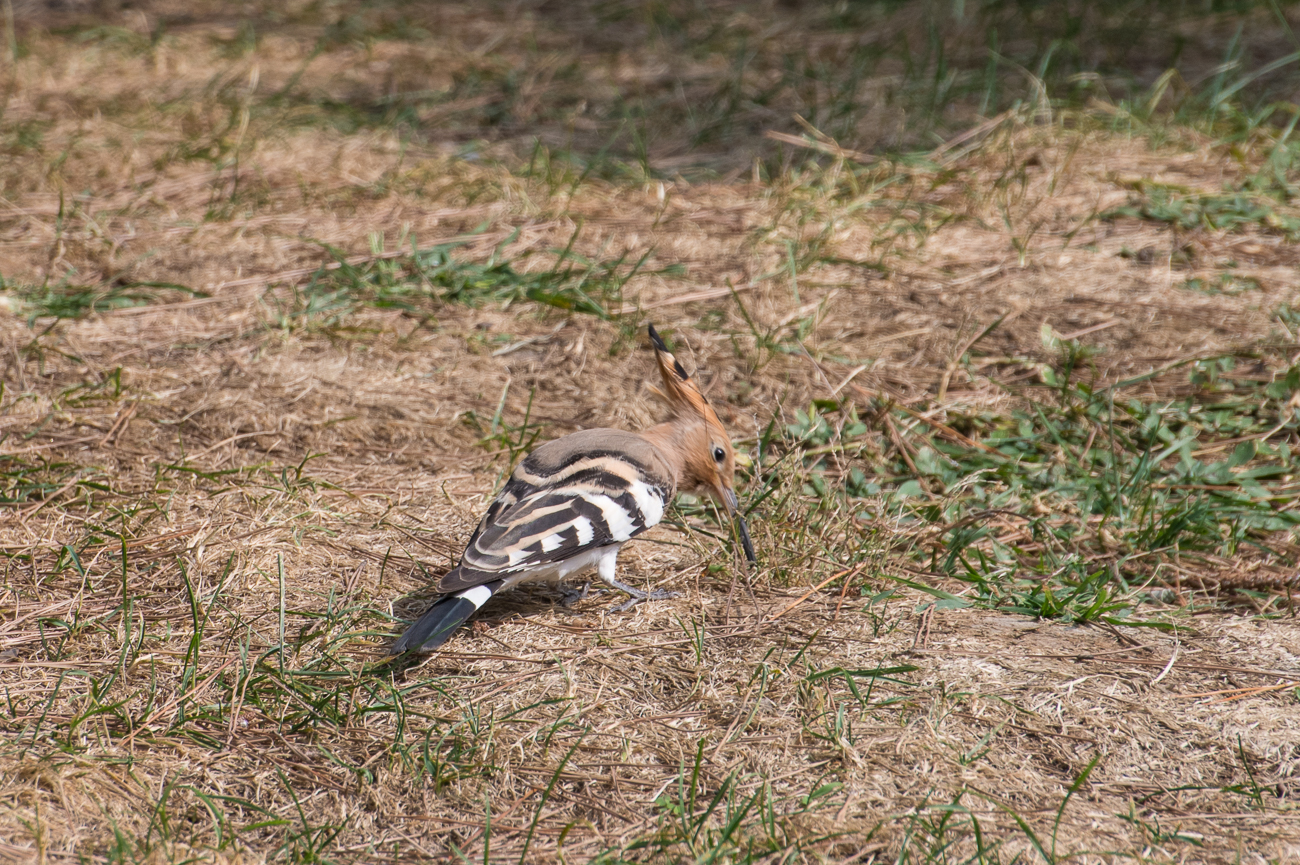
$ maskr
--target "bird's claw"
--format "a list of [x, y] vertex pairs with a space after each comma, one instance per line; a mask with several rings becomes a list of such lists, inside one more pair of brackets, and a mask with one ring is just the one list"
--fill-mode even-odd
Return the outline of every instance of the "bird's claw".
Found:
[[591, 587], [591, 582], [586, 582], [581, 589], [562, 589], [561, 605], [566, 608], [571, 608], [588, 597]]
[[635, 595], [629, 600], [612, 608], [611, 612], [623, 612], [647, 600], [664, 600], [678, 597], [679, 593], [663, 590], [655, 590], [647, 593], [639, 593], [639, 595]]

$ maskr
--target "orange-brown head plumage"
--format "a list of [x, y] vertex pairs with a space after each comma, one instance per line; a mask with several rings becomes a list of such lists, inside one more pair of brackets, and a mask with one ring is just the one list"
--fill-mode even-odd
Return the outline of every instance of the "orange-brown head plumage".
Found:
[[736, 456], [725, 428], [697, 384], [668, 348], [652, 324], [647, 330], [655, 352], [656, 361], [664, 386], [663, 390], [652, 388], [668, 403], [674, 419], [664, 426], [672, 447], [679, 452], [682, 469], [681, 483], [685, 487], [705, 490], [725, 505], [728, 511], [736, 517], [747, 557], [752, 561], [754, 556], [746, 524], [738, 509], [738, 501], [734, 488]]

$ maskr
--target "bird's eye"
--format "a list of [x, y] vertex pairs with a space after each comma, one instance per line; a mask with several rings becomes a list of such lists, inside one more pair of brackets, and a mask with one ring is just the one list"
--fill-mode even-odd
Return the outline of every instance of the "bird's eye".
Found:
[[713, 453], [714, 461], [720, 462], [724, 462], [726, 454], [724, 450], [720, 447], [715, 447]]

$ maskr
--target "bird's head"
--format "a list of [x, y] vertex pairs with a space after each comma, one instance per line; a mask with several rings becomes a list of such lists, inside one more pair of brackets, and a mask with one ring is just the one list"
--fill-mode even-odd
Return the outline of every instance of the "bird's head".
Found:
[[683, 487], [703, 490], [723, 504], [736, 520], [747, 559], [754, 561], [755, 557], [746, 522], [739, 509], [738, 499], [734, 489], [735, 468], [738, 463], [748, 465], [748, 457], [736, 453], [723, 425], [696, 383], [670, 351], [654, 327], [649, 325], [649, 336], [655, 351], [657, 365], [664, 385], [663, 389], [651, 388], [665, 400], [673, 413], [674, 445], [681, 451]]

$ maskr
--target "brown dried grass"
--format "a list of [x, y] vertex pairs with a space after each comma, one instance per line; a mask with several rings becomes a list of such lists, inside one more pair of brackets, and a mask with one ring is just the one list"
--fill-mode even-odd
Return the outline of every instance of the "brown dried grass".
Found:
[[[734, 570], [706, 535], [661, 528], [623, 554], [631, 581], [679, 590], [681, 597], [612, 616], [602, 596], [564, 610], [546, 590], [518, 591], [420, 668], [375, 669], [385, 632], [425, 603], [426, 574], [450, 563], [506, 467], [461, 419], [491, 415], [508, 381], [507, 417], [522, 417], [528, 391], [548, 437], [588, 426], [640, 427], [655, 418], [648, 356], [613, 324], [526, 308], [440, 308], [434, 322], [377, 310], [354, 312], [343, 327], [278, 326], [293, 288], [323, 260], [319, 240], [365, 256], [371, 232], [391, 251], [400, 232], [426, 244], [492, 226], [465, 254], [480, 258], [517, 228], [506, 255], [562, 248], [581, 222], [578, 250], [594, 257], [653, 249], [656, 262], [684, 264], [688, 280], [634, 279], [625, 298], [671, 329], [737, 438], [754, 437], [779, 405], [807, 405], [870, 359], [853, 383], [909, 403], [946, 389], [944, 411], [998, 410], [1012, 399], [1002, 387], [1045, 359], [1039, 328], [1090, 333], [1104, 383], [1270, 338], [1270, 309], [1297, 300], [1296, 247], [1262, 230], [1182, 236], [1140, 221], [1089, 222], [1067, 247], [1060, 238], [1129, 196], [1120, 180], [1144, 177], [1213, 193], [1243, 169], [1220, 147], [1163, 145], [1083, 129], [1009, 124], [953, 163], [943, 179], [921, 170], [866, 209], [837, 182], [583, 184], [556, 194], [499, 164], [469, 162], [383, 134], [272, 125], [239, 133], [239, 100], [286, 83], [307, 55], [304, 40], [277, 33], [248, 58], [223, 64], [199, 22], [146, 58], [35, 35], [41, 60], [18, 65], [5, 123], [41, 118], [44, 142], [1, 168], [0, 271], [11, 282], [40, 282], [72, 270], [86, 284], [143, 280], [184, 284], [210, 294], [54, 323], [1, 315], [4, 455], [42, 464], [52, 492], [3, 516], [0, 669], [10, 742], [0, 755], [0, 857], [14, 862], [113, 857], [111, 827], [154, 842], [119, 859], [250, 861], [287, 857], [290, 831], [345, 823], [328, 857], [361, 861], [484, 856], [485, 802], [490, 802], [492, 858], [581, 861], [655, 831], [655, 802], [703, 750], [702, 787], [716, 792], [734, 772], [742, 797], [761, 789], [785, 809], [826, 780], [843, 784], [833, 807], [773, 818], [807, 843], [807, 860], [876, 861], [958, 792], [1005, 857], [1034, 855], [1011, 810], [1046, 838], [1065, 790], [1096, 754], [1102, 759], [1062, 820], [1055, 844], [1083, 861], [1290, 861], [1300, 856], [1295, 799], [1300, 736], [1294, 695], [1275, 686], [1300, 670], [1300, 630], [1291, 619], [1244, 619], [1216, 609], [1172, 633], [1066, 625], [972, 610], [924, 611], [910, 590], [865, 610], [832, 585], [773, 621], [829, 564], [807, 558], [805, 581]], [[809, 683], [807, 670], [915, 665], [909, 684], [881, 681], [850, 736], [811, 735], [846, 692], [838, 682]], [[340, 87], [402, 88], [404, 46], [384, 43], [361, 59], [332, 51], [309, 68]], [[289, 668], [328, 670], [346, 683], [246, 690], [258, 654], [274, 669], [282, 608], [288, 611]], [[220, 853], [202, 795], [236, 797], [290, 823], [247, 831]], [[804, 342], [818, 359], [760, 352], [727, 288], [730, 282], [762, 328], [792, 328], [812, 316]], [[1251, 299], [1194, 295], [1175, 284], [1230, 259], [1261, 285]], [[801, 277], [797, 305], [787, 282], [762, 277], [780, 267], [787, 238], [842, 261], [888, 261], [884, 271], [820, 262]], [[182, 146], [246, 134], [233, 167], [176, 158]], [[952, 365], [974, 334], [1001, 315], [1006, 321], [980, 343], [988, 362], [974, 378]], [[441, 782], [419, 779], [417, 742], [432, 729]], [[373, 710], [385, 692], [415, 683], [401, 717]], [[189, 657], [193, 590], [207, 617], [196, 659]], [[224, 702], [224, 726], [183, 721], [183, 712]], [[120, 367], [121, 395], [78, 398], [73, 388], [102, 385]], [[482, 20], [448, 12], [442, 22], [467, 43]], [[158, 108], [205, 84], [222, 98]], [[1139, 387], [1151, 399], [1172, 393], [1178, 382], [1157, 376]], [[1201, 840], [1201, 848], [1139, 827], [1137, 820]], [[239, 827], [266, 817], [225, 799]], [[80, 572], [59, 559], [65, 546], [80, 549]], [[899, 227], [929, 223], [923, 244]], [[699, 290], [716, 298], [680, 304], [682, 292]], [[498, 357], [492, 351], [528, 337], [536, 341]], [[1117, 253], [1153, 249], [1145, 264]], [[117, 675], [109, 696], [90, 688]]]

